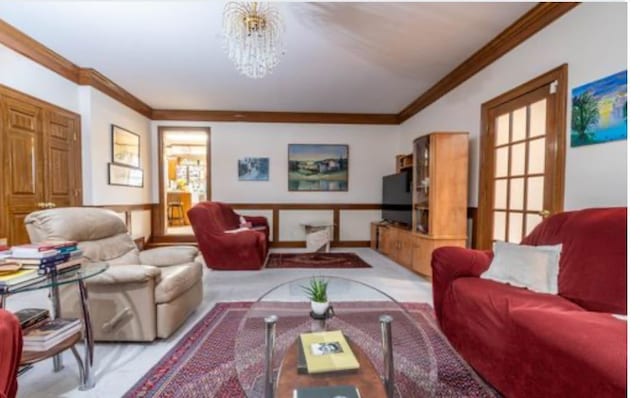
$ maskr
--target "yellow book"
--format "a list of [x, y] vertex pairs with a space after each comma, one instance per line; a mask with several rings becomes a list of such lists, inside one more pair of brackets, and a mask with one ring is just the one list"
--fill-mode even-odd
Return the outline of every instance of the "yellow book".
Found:
[[360, 365], [347, 342], [342, 332], [338, 331], [333, 331], [310, 333], [304, 333], [300, 335], [307, 366], [308, 374], [358, 369]]
[[0, 276], [0, 287], [13, 286], [26, 281], [33, 279], [38, 278], [37, 269], [22, 269], [15, 272], [9, 273], [5, 273]]

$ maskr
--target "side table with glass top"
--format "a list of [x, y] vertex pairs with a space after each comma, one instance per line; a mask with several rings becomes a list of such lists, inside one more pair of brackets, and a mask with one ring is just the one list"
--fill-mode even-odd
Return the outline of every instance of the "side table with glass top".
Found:
[[[0, 308], [4, 308], [7, 297], [14, 294], [49, 288], [53, 319], [60, 317], [61, 311], [59, 287], [63, 285], [77, 283], [79, 290], [82, 315], [83, 332], [76, 333], [48, 350], [38, 352], [23, 351], [20, 365], [29, 365], [49, 358], [53, 358], [54, 371], [60, 371], [63, 367], [61, 353], [70, 348], [78, 363], [80, 378], [79, 390], [89, 390], [95, 386], [93, 367], [94, 342], [88, 305], [88, 292], [86, 287], [85, 280], [105, 272], [110, 266], [106, 263], [90, 263], [82, 265], [80, 269], [59, 273], [51, 273], [42, 278], [37, 278], [31, 283], [27, 283], [15, 288], [10, 287], [0, 293]], [[80, 355], [75, 346], [80, 340], [84, 340], [84, 357]]]

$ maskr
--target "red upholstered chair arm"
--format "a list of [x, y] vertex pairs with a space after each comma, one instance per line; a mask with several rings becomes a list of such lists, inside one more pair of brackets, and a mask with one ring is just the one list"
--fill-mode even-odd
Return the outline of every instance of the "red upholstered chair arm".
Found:
[[217, 245], [216, 250], [227, 250], [225, 249], [233, 250], [234, 248], [250, 246], [256, 246], [259, 244], [260, 234], [254, 231], [248, 230], [234, 233], [223, 233], [213, 234], [208, 238]]
[[268, 222], [266, 218], [267, 217], [259, 216], [243, 216], [247, 222], [251, 222], [253, 226], [268, 226]]
[[493, 252], [468, 249], [457, 247], [443, 247], [437, 249], [433, 252], [431, 265], [433, 276], [432, 274], [434, 308], [438, 319], [440, 319], [442, 310], [441, 305], [446, 292], [455, 279], [463, 277], [478, 277], [488, 269], [493, 256]]
[[16, 396], [17, 392], [17, 374], [19, 367], [23, 344], [22, 333], [18, 319], [12, 314], [4, 310], [0, 309], [0, 397], [4, 398], [7, 397], [12, 398]]
[[266, 236], [268, 242], [270, 234], [269, 230], [269, 226], [267, 218], [262, 216], [243, 216], [247, 222], [250, 222], [254, 228], [257, 227], [262, 227], [266, 228], [265, 236]]

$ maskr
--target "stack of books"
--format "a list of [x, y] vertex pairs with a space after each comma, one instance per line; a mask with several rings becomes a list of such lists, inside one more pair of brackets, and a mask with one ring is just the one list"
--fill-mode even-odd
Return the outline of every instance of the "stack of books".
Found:
[[300, 335], [299, 339], [297, 368], [299, 373], [315, 374], [318, 373], [357, 370], [360, 365], [345, 337], [340, 330], [332, 331], [309, 333], [304, 333]]
[[23, 334], [26, 334], [30, 330], [35, 327], [37, 327], [49, 320], [49, 311], [45, 309], [35, 308], [28, 308], [17, 311], [13, 314], [19, 319], [20, 325], [23, 330]]
[[11, 252], [8, 246], [4, 245], [5, 244], [0, 244], [0, 275], [9, 272], [14, 272], [20, 269], [20, 265], [15, 262], [6, 259], [11, 256]]
[[52, 320], [48, 320], [30, 329], [23, 335], [23, 351], [45, 351], [50, 349], [81, 330], [81, 323], [79, 319], [61, 318]]
[[55, 271], [59, 272], [68, 271], [79, 268], [82, 263], [82, 252], [77, 246], [77, 242], [71, 241], [46, 241], [35, 244], [30, 244], [15, 246], [11, 249], [11, 256], [6, 260], [22, 265], [23, 268], [33, 268], [38, 269], [39, 274], [43, 275]]
[[39, 274], [37, 269], [19, 269], [19, 270], [0, 274], [0, 294], [4, 294], [9, 291], [18, 289], [45, 279], [45, 276]]

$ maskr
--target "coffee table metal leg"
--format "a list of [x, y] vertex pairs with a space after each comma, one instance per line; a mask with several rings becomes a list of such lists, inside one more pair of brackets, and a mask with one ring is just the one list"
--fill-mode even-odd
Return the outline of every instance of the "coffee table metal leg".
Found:
[[[57, 274], [54, 272], [50, 274], [51, 281], [50, 296], [52, 304], [52, 319], [58, 319], [61, 315], [61, 310], [59, 292], [59, 287], [57, 281]], [[61, 353], [53, 356], [53, 366], [55, 373], [63, 369], [63, 365]]]
[[273, 378], [274, 374], [273, 369], [273, 359], [275, 344], [276, 323], [278, 318], [275, 314], [264, 318], [265, 326], [265, 337], [266, 341], [265, 348], [265, 398], [272, 398], [274, 394], [274, 382]]
[[88, 305], [88, 292], [85, 284], [82, 278], [78, 278], [78, 283], [80, 294], [83, 319], [84, 329], [84, 365], [81, 369], [81, 380], [79, 390], [83, 391], [91, 389], [95, 386], [94, 372], [93, 368], [94, 340]]
[[394, 319], [389, 315], [381, 315], [379, 319], [381, 326], [382, 345], [384, 361], [384, 381], [386, 393], [388, 398], [392, 398], [394, 393], [394, 374], [393, 353], [391, 323]]

